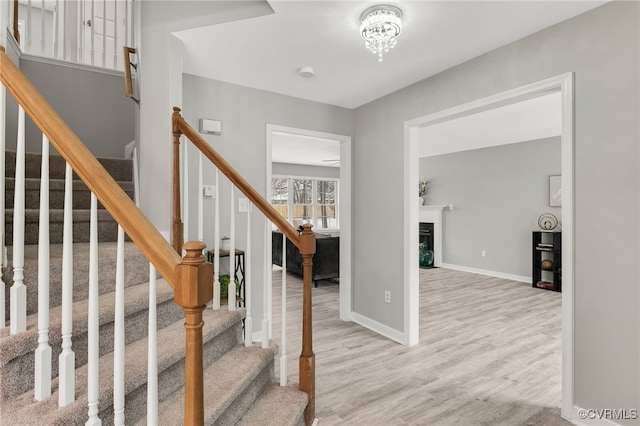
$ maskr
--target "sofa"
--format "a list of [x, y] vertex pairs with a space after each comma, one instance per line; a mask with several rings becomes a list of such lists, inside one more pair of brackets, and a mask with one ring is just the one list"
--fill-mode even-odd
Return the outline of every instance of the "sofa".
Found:
[[[316, 252], [313, 258], [312, 277], [315, 286], [317, 287], [318, 281], [339, 278], [339, 236], [334, 236], [316, 233]], [[287, 271], [302, 276], [303, 272], [303, 262], [302, 257], [298, 249], [291, 241], [287, 239], [286, 253], [287, 259]], [[272, 263], [282, 267], [282, 250], [283, 234], [279, 231], [272, 231]]]

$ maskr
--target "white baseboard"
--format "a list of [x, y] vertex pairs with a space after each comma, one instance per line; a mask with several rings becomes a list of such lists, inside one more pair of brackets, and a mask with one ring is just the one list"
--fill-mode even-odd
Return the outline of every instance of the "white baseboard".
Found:
[[[599, 413], [595, 410], [588, 410], [574, 405], [573, 410], [573, 418], [568, 420], [575, 425], [580, 426], [621, 426], [620, 424], [606, 418], [600, 418]], [[631, 417], [631, 409], [627, 409], [625, 414]], [[637, 419], [640, 414], [636, 410], [635, 419]], [[603, 410], [599, 410], [601, 414]], [[630, 421], [634, 419], [626, 419]]]
[[443, 263], [442, 266], [443, 268], [479, 274], [494, 277], [506, 279], [515, 281], [531, 283], [531, 277], [509, 274], [501, 272], [469, 267], [451, 264], [447, 263]]
[[351, 320], [356, 323], [377, 333], [392, 340], [402, 344], [407, 344], [407, 338], [404, 333], [389, 327], [376, 321], [366, 317], [352, 311], [351, 316]]

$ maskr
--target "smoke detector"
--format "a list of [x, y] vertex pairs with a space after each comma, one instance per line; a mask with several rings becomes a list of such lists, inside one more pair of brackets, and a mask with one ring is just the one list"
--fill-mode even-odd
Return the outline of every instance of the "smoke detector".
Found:
[[314, 76], [315, 72], [313, 68], [314, 67], [307, 66], [303, 66], [305, 67], [301, 67], [298, 72], [301, 77], [306, 78], [310, 78]]

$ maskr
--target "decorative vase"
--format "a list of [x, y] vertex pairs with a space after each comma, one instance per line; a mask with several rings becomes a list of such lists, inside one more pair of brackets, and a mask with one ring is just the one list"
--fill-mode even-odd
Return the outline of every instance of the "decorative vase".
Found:
[[433, 267], [434, 255], [433, 251], [427, 248], [426, 244], [423, 244], [420, 249], [419, 256], [419, 262], [420, 266], [427, 267]]
[[425, 202], [424, 197], [420, 196], [419, 199], [419, 204], [420, 206], [424, 205]]
[[222, 238], [221, 241], [220, 249], [222, 250], [229, 251], [230, 249], [230, 239], [228, 238]]

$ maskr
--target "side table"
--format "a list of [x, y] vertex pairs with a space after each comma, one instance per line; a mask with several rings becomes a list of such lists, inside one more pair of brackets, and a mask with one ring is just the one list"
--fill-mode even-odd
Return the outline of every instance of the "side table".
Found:
[[[234, 274], [238, 281], [239, 285], [236, 295], [236, 303], [238, 307], [245, 307], [245, 252], [240, 249], [235, 249], [235, 269]], [[207, 250], [207, 261], [213, 263], [214, 261], [215, 250]], [[220, 250], [219, 257], [222, 258], [230, 256], [230, 250]]]

